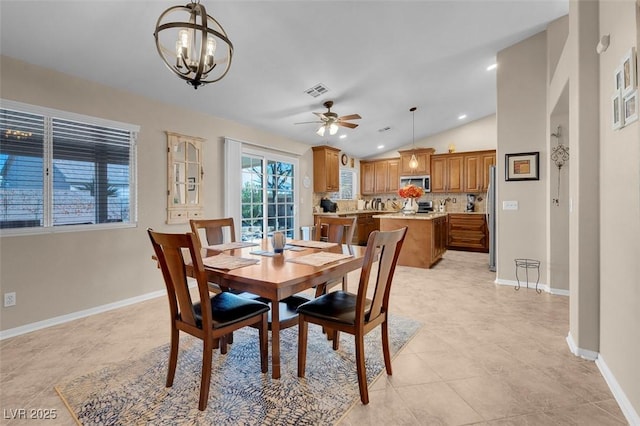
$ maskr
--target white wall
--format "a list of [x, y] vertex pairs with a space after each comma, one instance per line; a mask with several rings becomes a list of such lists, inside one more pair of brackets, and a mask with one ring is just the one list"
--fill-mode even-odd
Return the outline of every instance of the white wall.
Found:
[[[17, 292], [17, 306], [1, 309], [0, 327], [5, 330], [138, 296], [165, 288], [162, 279], [151, 257], [152, 251], [145, 228], [175, 232], [187, 232], [188, 225], [166, 225], [167, 158], [165, 130], [204, 138], [204, 201], [206, 218], [223, 216], [223, 138], [228, 137], [243, 141], [256, 142], [299, 155], [301, 176], [312, 175], [312, 155], [310, 146], [194, 111], [184, 110], [91, 82], [41, 68], [3, 56], [0, 62], [1, 98], [140, 125], [141, 129], [138, 140], [138, 228], [62, 233], [0, 238], [0, 280], [2, 292], [13, 291]], [[301, 189], [301, 223], [312, 223], [312, 190]]]

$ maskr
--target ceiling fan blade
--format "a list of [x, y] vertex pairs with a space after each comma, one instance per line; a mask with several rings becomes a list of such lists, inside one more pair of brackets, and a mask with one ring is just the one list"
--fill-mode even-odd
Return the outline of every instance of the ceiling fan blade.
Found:
[[339, 126], [351, 128], [355, 128], [358, 127], [358, 124], [357, 124], [346, 122], [339, 121], [335, 123]]
[[325, 122], [321, 121], [309, 121], [305, 122], [298, 122], [293, 124], [308, 124], [315, 123], [322, 124]]
[[344, 120], [348, 120], [361, 119], [361, 116], [358, 114], [352, 114], [350, 115], [342, 116], [337, 119], [341, 121]]

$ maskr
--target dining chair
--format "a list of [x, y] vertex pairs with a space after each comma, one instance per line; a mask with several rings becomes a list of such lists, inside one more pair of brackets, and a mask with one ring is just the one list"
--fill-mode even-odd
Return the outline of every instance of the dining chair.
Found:
[[[351, 244], [356, 226], [357, 217], [353, 216], [349, 217], [323, 216], [317, 216], [315, 227], [314, 240], [319, 241], [324, 239], [328, 242], [343, 244]], [[331, 281], [323, 284], [316, 287], [316, 297], [320, 296], [336, 285], [342, 282], [342, 291], [348, 291], [348, 283], [346, 275], [340, 279]]]
[[[314, 323], [326, 329], [328, 334], [332, 334], [333, 350], [339, 349], [339, 331], [354, 335], [355, 341], [357, 374], [361, 400], [364, 405], [369, 403], [364, 350], [364, 336], [376, 327], [381, 325], [382, 347], [386, 371], [388, 375], [392, 375], [388, 330], [388, 311], [390, 291], [399, 254], [407, 231], [407, 227], [392, 231], [373, 231], [369, 236], [364, 258], [357, 294], [339, 291], [327, 293], [298, 307], [299, 320], [298, 343], [298, 377], [305, 377], [308, 323]], [[378, 261], [375, 284], [370, 282], [373, 264]], [[371, 299], [366, 298], [371, 284]]]
[[[177, 362], [180, 330], [204, 341], [203, 348], [200, 391], [198, 407], [201, 411], [207, 407], [211, 374], [212, 352], [221, 340], [234, 331], [247, 326], [258, 328], [261, 371], [266, 374], [268, 352], [267, 316], [269, 305], [255, 300], [244, 298], [229, 292], [222, 292], [211, 296], [200, 252], [200, 247], [193, 233], [179, 234], [158, 233], [148, 228], [148, 233], [167, 288], [171, 320], [171, 343], [166, 386], [171, 387], [174, 379]], [[190, 262], [192, 266], [197, 284], [198, 301], [194, 301], [190, 292], [185, 270]], [[185, 250], [189, 255], [191, 260], [185, 260]]]
[[[194, 219], [190, 220], [190, 226], [197, 239], [198, 243], [203, 247], [202, 243], [201, 234], [205, 235], [207, 245], [212, 245], [221, 244], [225, 242], [236, 242], [236, 238], [234, 220], [231, 216], [227, 218], [213, 219]], [[301, 304], [307, 302], [309, 299], [301, 295], [292, 295], [280, 301], [279, 307], [280, 319], [280, 328], [283, 329], [297, 325], [297, 307]], [[267, 299], [248, 292], [236, 292], [236, 293], [242, 297], [260, 301], [271, 306], [271, 301]], [[217, 283], [209, 283], [211, 290], [215, 292], [224, 291], [228, 291], [235, 292], [234, 290], [220, 287]], [[271, 311], [269, 311], [268, 318], [268, 329], [271, 330], [272, 326]], [[232, 334], [222, 343], [233, 343], [233, 336]], [[229, 241], [225, 241], [224, 234], [229, 234]]]

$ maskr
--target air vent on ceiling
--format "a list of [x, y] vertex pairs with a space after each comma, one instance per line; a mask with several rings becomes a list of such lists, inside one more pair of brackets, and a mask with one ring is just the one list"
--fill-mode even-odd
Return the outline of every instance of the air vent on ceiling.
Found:
[[380, 132], [385, 132], [391, 130], [391, 127], [389, 126], [387, 126], [378, 130]]
[[320, 83], [305, 91], [305, 92], [313, 97], [317, 97], [326, 93], [330, 90], [329, 89], [321, 83]]

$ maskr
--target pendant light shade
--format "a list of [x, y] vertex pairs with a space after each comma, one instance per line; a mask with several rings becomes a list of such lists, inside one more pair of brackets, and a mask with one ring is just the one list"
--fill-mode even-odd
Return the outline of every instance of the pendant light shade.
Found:
[[233, 46], [225, 31], [217, 21], [206, 13], [205, 7], [201, 5], [199, 0], [192, 0], [190, 4], [183, 6], [174, 6], [164, 11], [158, 19], [154, 35], [156, 46], [160, 56], [168, 68], [180, 78], [196, 89], [201, 85], [218, 81], [226, 75], [230, 67], [233, 54]]
[[[418, 107], [414, 107], [410, 108], [410, 112], [412, 112], [412, 137], [413, 149], [415, 149], [415, 112], [417, 108]], [[413, 170], [417, 169], [419, 164], [417, 159], [415, 155], [415, 153], [413, 153], [410, 159], [409, 164], [409, 168]]]

